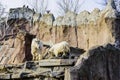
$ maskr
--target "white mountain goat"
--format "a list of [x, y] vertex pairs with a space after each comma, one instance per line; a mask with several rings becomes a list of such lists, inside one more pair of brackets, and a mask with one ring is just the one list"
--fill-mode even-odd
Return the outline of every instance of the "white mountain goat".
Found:
[[70, 48], [68, 43], [65, 41], [63, 41], [54, 45], [49, 49], [48, 53], [52, 53], [52, 55], [54, 55], [56, 57], [61, 57], [66, 55], [70, 52]]
[[33, 59], [34, 61], [39, 60], [43, 59], [42, 58], [42, 53], [43, 43], [39, 40], [36, 38], [35, 37], [32, 41], [31, 48], [31, 53], [33, 57]]

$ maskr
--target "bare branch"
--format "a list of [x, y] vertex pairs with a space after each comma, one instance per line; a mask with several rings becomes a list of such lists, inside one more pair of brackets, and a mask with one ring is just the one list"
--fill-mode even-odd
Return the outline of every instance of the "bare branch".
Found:
[[39, 13], [44, 14], [47, 8], [48, 4], [48, 2], [44, 0], [27, 0], [29, 5], [35, 10], [35, 12]]
[[78, 13], [80, 5], [80, 0], [62, 0], [57, 2], [59, 10], [60, 13], [61, 11], [60, 15], [62, 13], [63, 16], [66, 12], [70, 11], [74, 11], [72, 12]]

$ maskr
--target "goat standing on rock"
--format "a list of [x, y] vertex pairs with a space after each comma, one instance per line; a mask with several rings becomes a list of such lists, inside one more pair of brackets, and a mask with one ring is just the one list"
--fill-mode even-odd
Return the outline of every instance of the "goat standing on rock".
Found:
[[41, 60], [42, 58], [42, 53], [43, 43], [36, 38], [35, 37], [32, 41], [31, 48], [31, 53], [33, 57], [33, 60], [36, 61], [37, 60]]
[[69, 52], [70, 54], [70, 49], [69, 45], [66, 41], [62, 41], [62, 42], [56, 44], [51, 47], [48, 52], [49, 53], [55, 56], [56, 57], [63, 57], [67, 55]]

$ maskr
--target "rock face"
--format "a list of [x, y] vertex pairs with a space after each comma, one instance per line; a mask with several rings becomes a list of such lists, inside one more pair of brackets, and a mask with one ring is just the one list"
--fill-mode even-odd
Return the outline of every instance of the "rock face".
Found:
[[[34, 11], [30, 9], [29, 11], [28, 7], [13, 9], [10, 10], [10, 14], [7, 23], [11, 22], [12, 26], [8, 24], [9, 26], [7, 33], [12, 33], [16, 32], [16, 34], [12, 34], [12, 36], [8, 36], [4, 39], [0, 39], [0, 64], [16, 64], [25, 62], [25, 64], [18, 66], [14, 68], [11, 65], [7, 66], [8, 70], [10, 74], [4, 74], [9, 77], [9, 78], [3, 76], [5, 75], [1, 74], [0, 75], [0, 79], [4, 79], [2, 77], [6, 79], [13, 79], [19, 76], [19, 77], [27, 75], [27, 77], [31, 76], [28, 73], [32, 74], [31, 77], [33, 77], [38, 78], [41, 74], [38, 72], [42, 71], [42, 75], [43, 74], [43, 73], [47, 75], [47, 77], [51, 77], [58, 78], [57, 75], [61, 75], [62, 73], [62, 78], [60, 80], [72, 80], [119, 80], [120, 78], [120, 24], [120, 18], [118, 11], [115, 10], [115, 6], [111, 6], [113, 2], [113, 0], [108, 0], [110, 1], [104, 10], [100, 11], [99, 9], [95, 9], [94, 11], [90, 13], [86, 11], [84, 11], [78, 14], [72, 13], [74, 12], [69, 12], [65, 15], [54, 20], [54, 18], [53, 14], [48, 13], [41, 16], [42, 15], [34, 13], [34, 17], [33, 15]], [[46, 56], [46, 51], [48, 51], [48, 48], [44, 47], [42, 52], [44, 56], [45, 62], [37, 63], [41, 61], [36, 62], [32, 62], [31, 47], [32, 38], [36, 37], [45, 43], [51, 45], [63, 41], [67, 41], [70, 45], [70, 51], [71, 55], [70, 57], [76, 62], [71, 63], [71, 67], [65, 66], [68, 68], [63, 68], [63, 65], [60, 63], [62, 66], [58, 67], [55, 63], [58, 60], [54, 60], [53, 64], [56, 66], [52, 66], [48, 61], [49, 55]], [[41, 66], [41, 63], [45, 65], [46, 65], [50, 64], [51, 69], [48, 69], [48, 65], [43, 71], [43, 66]], [[106, 44], [108, 45], [93, 48], [91, 47], [98, 45], [103, 45]], [[6, 71], [6, 67], [5, 69], [3, 68], [7, 65], [0, 67], [0, 70]], [[0, 31], [4, 30], [3, 25], [2, 23], [0, 26]], [[71, 61], [68, 58], [67, 62], [62, 62], [66, 64], [67, 63]], [[13, 75], [9, 70], [13, 70]], [[15, 76], [16, 72], [20, 72], [17, 76], [16, 74]], [[50, 79], [49, 78], [45, 78], [44, 76], [45, 80], [49, 80]], [[21, 14], [22, 11], [25, 15]], [[2, 35], [3, 33], [4, 32], [0, 32]], [[85, 53], [81, 55], [84, 51]], [[42, 68], [40, 69], [36, 70], [38, 69], [36, 68]], [[34, 74], [39, 76], [34, 76]], [[45, 63], [48, 62], [48, 64]], [[19, 71], [16, 70], [19, 69]], [[29, 61], [27, 62], [24, 61]], [[59, 72], [60, 69], [60, 74]]]
[[34, 37], [33, 35], [30, 35], [23, 32], [19, 32], [16, 36], [16, 38], [11, 38], [3, 42], [4, 44], [1, 46], [0, 51], [1, 56], [0, 57], [0, 63], [3, 64], [12, 64], [15, 63], [13, 64], [21, 63], [25, 61], [27, 61], [32, 60], [31, 49], [31, 42]]
[[119, 75], [120, 69], [119, 70], [120, 64], [120, 50], [115, 48], [115, 47], [110, 44], [105, 45], [107, 46], [102, 46], [91, 49], [87, 52], [80, 56], [80, 57], [77, 62], [75, 66], [67, 70], [66, 69], [65, 80], [119, 80], [120, 78], [120, 73]]
[[[68, 13], [71, 15], [67, 15], [67, 13], [63, 18], [61, 17], [57, 18], [54, 22], [54, 26], [48, 26], [47, 24], [43, 23], [41, 23], [41, 20], [38, 24], [34, 25], [39, 27], [38, 31], [36, 35], [37, 35], [39, 39], [46, 41], [51, 40], [49, 41], [53, 41], [53, 43], [56, 43], [62, 41], [68, 41], [68, 44], [69, 42], [71, 46], [76, 47], [78, 47], [87, 50], [91, 47], [97, 45], [102, 45], [108, 43], [114, 43], [115, 41], [115, 35], [113, 34], [117, 33], [115, 31], [115, 19], [118, 19], [111, 15], [110, 17], [109, 13], [111, 13], [111, 10], [114, 16], [113, 10], [112, 10], [108, 8], [100, 12], [98, 9], [96, 9], [91, 13], [90, 13], [86, 11], [79, 13], [81, 14], [76, 15], [72, 13]], [[75, 27], [74, 23], [78, 23], [76, 25]], [[64, 22], [64, 24], [62, 23], [60, 22]], [[69, 20], [70, 19], [72, 20]], [[74, 20], [75, 19], [77, 20]]]
[[34, 10], [32, 10], [27, 6], [28, 7], [23, 6], [22, 8], [17, 8], [13, 9], [15, 8], [9, 10], [9, 14], [7, 22], [9, 24], [10, 24], [12, 19], [13, 20], [16, 19], [14, 20], [19, 19], [26, 19], [26, 20], [31, 22], [33, 17], [34, 12], [35, 14]]

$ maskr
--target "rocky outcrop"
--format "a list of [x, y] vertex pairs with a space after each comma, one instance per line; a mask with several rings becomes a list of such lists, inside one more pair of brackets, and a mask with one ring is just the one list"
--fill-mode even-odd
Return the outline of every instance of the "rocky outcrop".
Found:
[[107, 46], [101, 46], [90, 49], [89, 51], [80, 56], [75, 66], [67, 70], [66, 69], [65, 78], [64, 80], [119, 80], [120, 78], [119, 69], [120, 71], [119, 66], [120, 68], [120, 50], [116, 48], [112, 45], [110, 44], [105, 45]]
[[[114, 42], [116, 42], [115, 46], [118, 47], [119, 47], [120, 43], [120, 34], [119, 19], [118, 15], [119, 16], [116, 11], [111, 5], [110, 2], [105, 9], [101, 11], [99, 9], [95, 9], [93, 12], [89, 13], [88, 11], [84, 11], [78, 14], [76, 14], [72, 12], [67, 12], [64, 16], [54, 19], [54, 18], [53, 14], [49, 13], [43, 15], [37, 14], [37, 13], [32, 16], [34, 12], [34, 11], [30, 9], [30, 10], [26, 7], [14, 9], [11, 9], [10, 12], [9, 19], [7, 19], [14, 23], [11, 25], [9, 25], [13, 31], [11, 32], [16, 32], [16, 33], [22, 30], [23, 31], [29, 34], [36, 35], [36, 37], [45, 42], [49, 42], [54, 44], [63, 41], [67, 41], [70, 45], [70, 46], [79, 48], [83, 49], [88, 50], [92, 47], [98, 45], [103, 45], [109, 43], [114, 44]], [[19, 19], [18, 12], [21, 16], [22, 9], [23, 10], [26, 17], [19, 17], [22, 18], [27, 18], [25, 19]], [[14, 53], [16, 54], [19, 54], [23, 57], [21, 58], [26, 58], [24, 57], [25, 48], [22, 52]], [[29, 17], [33, 19], [34, 23], [31, 28], [30, 22], [31, 23], [28, 19], [27, 21], [28, 18]], [[19, 46], [20, 44], [19, 48], [21, 48], [25, 47], [24, 43], [23, 42], [19, 42]], [[10, 19], [14, 18], [10, 15], [17, 15], [17, 18], [16, 16], [15, 20], [16, 21], [11, 20]], [[21, 63], [24, 60], [22, 59], [18, 59], [19, 61], [16, 61], [16, 63], [20, 61]], [[30, 47], [27, 47], [28, 48], [27, 56], [29, 51], [30, 54]], [[9, 43], [9, 37], [8, 37], [4, 39], [7, 40], [8, 40]], [[11, 38], [12, 39], [15, 38], [13, 34]], [[19, 49], [16, 47], [15, 46], [15, 50]], [[13, 43], [16, 45], [18, 45], [18, 43]], [[30, 44], [28, 40], [29, 46], [30, 46], [31, 42]], [[28, 43], [25, 41], [24, 39], [25, 43]], [[28, 59], [26, 60], [30, 60], [32, 59]], [[28, 11], [28, 12], [25, 11], [29, 10]], [[2, 51], [1, 55], [3, 53]], [[18, 11], [17, 13], [15, 12]], [[31, 37], [30, 40], [32, 39]], [[13, 53], [10, 54], [15, 54]], [[27, 16], [28, 15], [29, 15], [28, 17]], [[19, 51], [21, 50], [17, 50]], [[17, 52], [16, 50], [15, 52]], [[12, 60], [11, 62], [13, 62]], [[29, 41], [29, 38], [28, 39]]]
[[23, 18], [28, 20], [28, 21], [32, 20], [33, 14], [35, 13], [33, 9], [32, 11], [27, 5], [27, 7], [23, 6], [22, 8], [14, 8], [9, 10], [9, 12], [8, 21], [12, 19], [23, 19]]
[[21, 62], [32, 60], [31, 49], [31, 42], [34, 37], [33, 35], [27, 34], [23, 32], [19, 32], [16, 36], [17, 37], [13, 38], [12, 37], [5, 41], [3, 41], [3, 44], [0, 49], [0, 55], [1, 53], [0, 60], [0, 64], [12, 64], [23, 63]]
[[[99, 9], [95, 9], [94, 11], [90, 13], [86, 11], [84, 11], [78, 14], [76, 14], [72, 12], [67, 12], [66, 15], [65, 15], [54, 20], [54, 18], [53, 14], [49, 13], [43, 15], [37, 14], [35, 13], [33, 17], [32, 18], [31, 22], [27, 19], [27, 13], [25, 13], [26, 17], [22, 17], [18, 17], [22, 15], [18, 15], [19, 11], [14, 13], [17, 9], [11, 10], [12, 14], [17, 15], [17, 17], [13, 20], [8, 20], [13, 23], [10, 26], [10, 30], [8, 30], [8, 34], [11, 30], [12, 33], [16, 32], [16, 34], [7, 37], [1, 42], [0, 43], [0, 64], [13, 64], [24, 63], [20, 65], [8, 65], [0, 66], [0, 72], [3, 74], [0, 74], [0, 79], [9, 79], [30, 78], [36, 78], [36, 79], [42, 75], [42, 78], [46, 80], [53, 79], [53, 76], [55, 79], [66, 80], [119, 80], [120, 78], [120, 70], [119, 72], [120, 64], [120, 58], [119, 60], [120, 54], [120, 21], [119, 14], [111, 4], [113, 0], [109, 0], [111, 1], [104, 10], [100, 11]], [[63, 63], [63, 64], [58, 60], [54, 59], [49, 60], [50, 54], [46, 56], [48, 49], [49, 48], [44, 47], [42, 53], [44, 55], [44, 60], [32, 62], [31, 47], [31, 42], [34, 37], [36, 37], [40, 39], [45, 44], [47, 44], [47, 47], [56, 43], [63, 41], [67, 41], [70, 45], [70, 54], [71, 52], [70, 58], [74, 59], [73, 60], [71, 64], [71, 59], [65, 60], [62, 59]], [[100, 46], [92, 48], [91, 47], [98, 45], [103, 45], [106, 44], [108, 45], [102, 46]], [[24, 7], [19, 9], [21, 14], [21, 9], [26, 8]], [[33, 20], [34, 25], [29, 25], [33, 22], [32, 21]], [[85, 53], [83, 54], [81, 56], [81, 53]], [[31, 20], [31, 14], [29, 17], [30, 17]], [[63, 66], [64, 63], [65, 67]], [[13, 19], [12, 16], [11, 19]], [[29, 62], [24, 62], [27, 61]]]
[[[39, 27], [36, 35], [37, 35], [39, 39], [46, 41], [50, 40], [51, 41], [54, 43], [61, 42], [59, 41], [64, 41], [64, 40], [69, 42], [71, 46], [76, 47], [78, 47], [87, 50], [91, 47], [93, 46], [106, 44], [108, 43], [112, 43], [112, 45], [115, 41], [115, 35], [113, 34], [117, 33], [115, 31], [115, 19], [117, 19], [117, 17], [115, 16], [113, 16], [115, 14], [111, 8], [110, 7], [102, 11], [98, 10], [100, 9], [95, 9], [94, 11], [90, 13], [86, 11], [84, 11], [77, 15], [74, 14], [69, 12], [70, 15], [65, 15], [64, 17], [60, 17], [55, 20], [54, 22], [54, 26], [47, 26], [47, 24], [43, 23], [41, 23], [41, 21], [35, 25]], [[73, 20], [73, 16], [75, 18], [76, 20]], [[78, 23], [76, 25], [75, 27], [74, 23]], [[113, 15], [109, 15], [111, 12]], [[61, 23], [64, 22], [65, 24]], [[70, 19], [72, 20], [67, 20]], [[72, 19], [71, 17], [72, 15]]]

